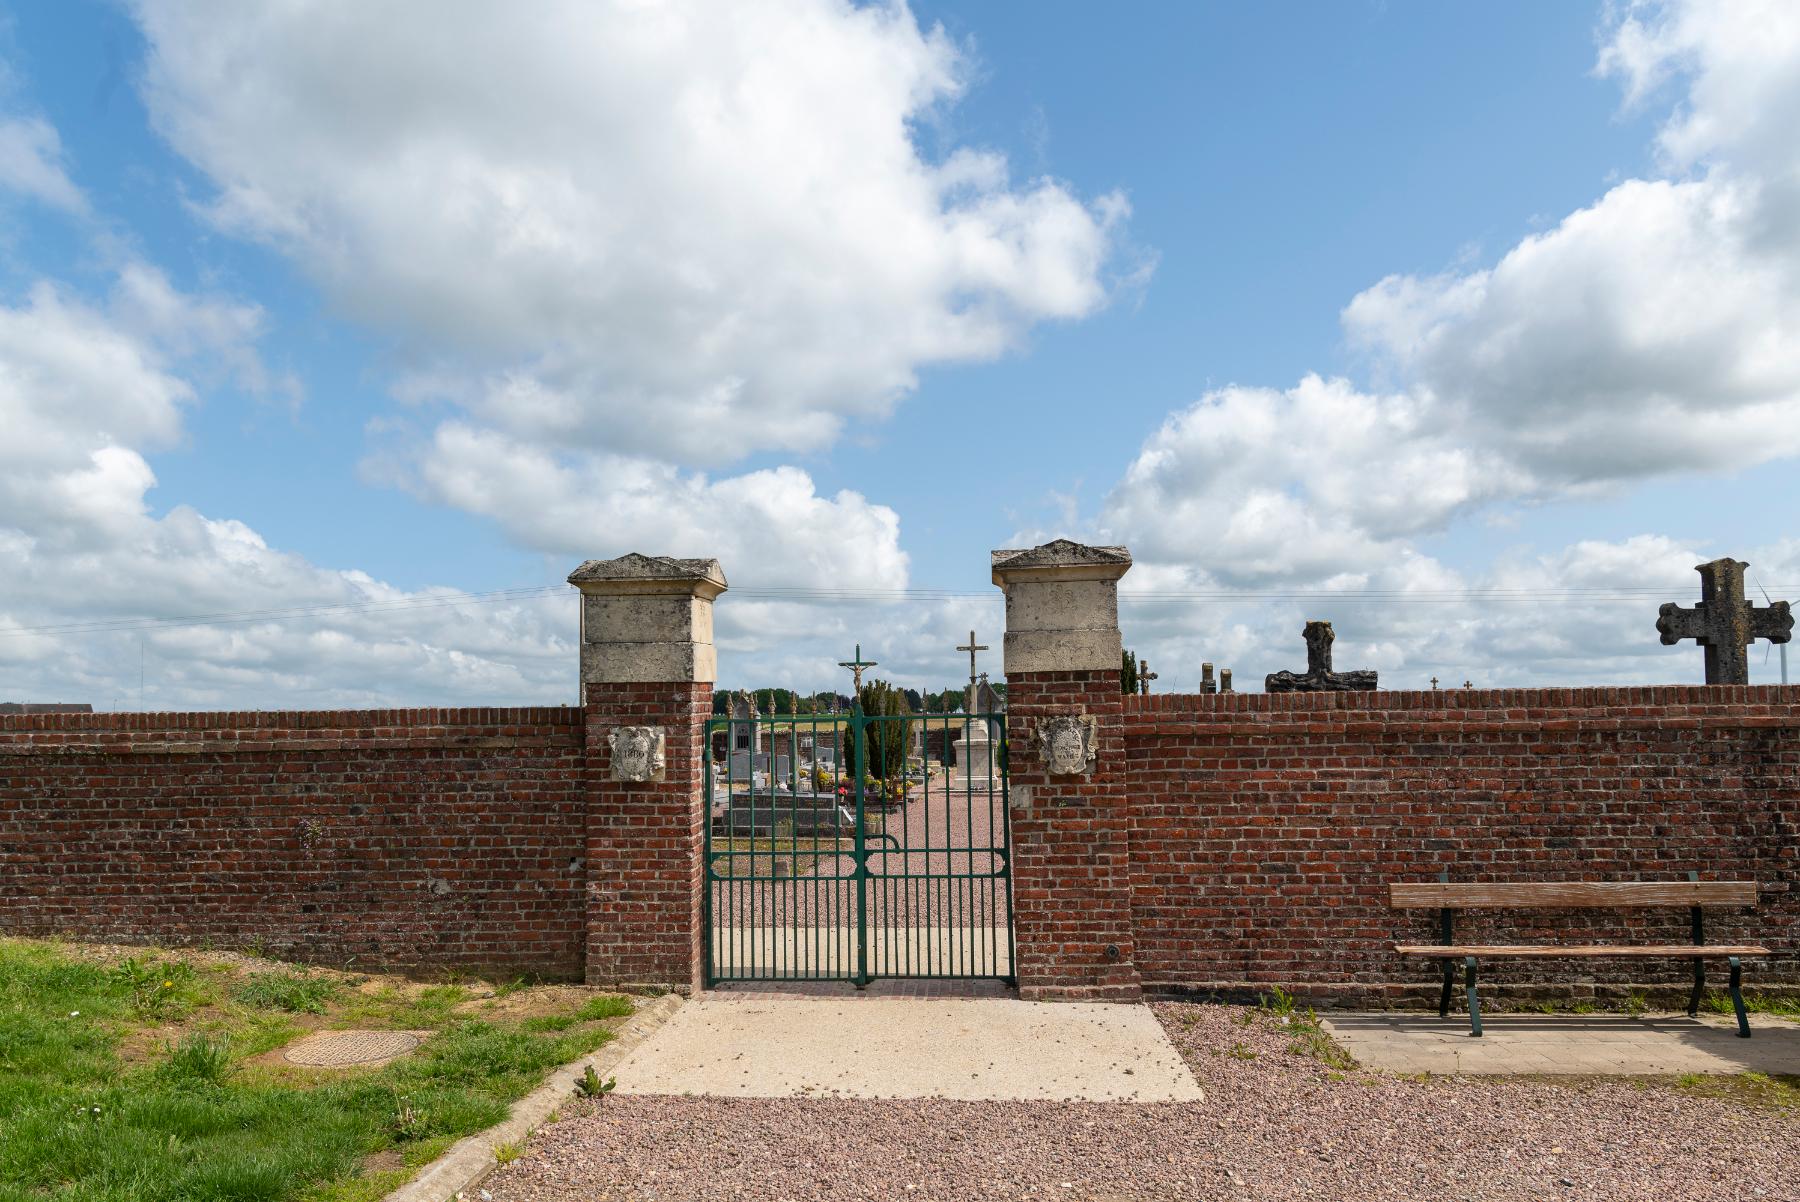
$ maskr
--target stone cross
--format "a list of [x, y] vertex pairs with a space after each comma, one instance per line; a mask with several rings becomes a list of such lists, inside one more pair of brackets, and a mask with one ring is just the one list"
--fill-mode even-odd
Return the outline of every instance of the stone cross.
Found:
[[990, 649], [988, 645], [977, 644], [975, 631], [970, 630], [968, 644], [958, 646], [956, 650], [968, 652], [970, 660], [970, 670], [969, 683], [965, 705], [965, 712], [974, 712], [977, 678], [977, 652]]
[[1265, 679], [1265, 690], [1272, 693], [1281, 692], [1347, 691], [1373, 690], [1377, 688], [1377, 672], [1373, 670], [1357, 670], [1341, 673], [1333, 671], [1331, 647], [1335, 637], [1330, 621], [1308, 621], [1302, 629], [1308, 651], [1308, 668], [1304, 674], [1282, 671], [1270, 674]]
[[1705, 684], [1748, 684], [1747, 645], [1759, 637], [1778, 644], [1790, 641], [1794, 621], [1786, 600], [1759, 607], [1744, 599], [1745, 562], [1724, 558], [1696, 566], [1702, 578], [1702, 597], [1699, 605], [1688, 609], [1671, 602], [1661, 605], [1656, 626], [1663, 645], [1672, 645], [1692, 637], [1704, 647]]
[[865, 661], [861, 660], [860, 643], [855, 647], [855, 655], [852, 661], [839, 661], [838, 666], [850, 669], [853, 674], [853, 684], [854, 692], [852, 700], [853, 706], [859, 701], [862, 674], [864, 670], [878, 665], [876, 661]]
[[1138, 665], [1138, 677], [1141, 695], [1147, 696], [1150, 690], [1150, 682], [1159, 678], [1159, 674], [1150, 671], [1146, 660], [1140, 658]]
[[1439, 678], [1434, 675], [1430, 680], [1433, 691], [1437, 690], [1439, 686]]

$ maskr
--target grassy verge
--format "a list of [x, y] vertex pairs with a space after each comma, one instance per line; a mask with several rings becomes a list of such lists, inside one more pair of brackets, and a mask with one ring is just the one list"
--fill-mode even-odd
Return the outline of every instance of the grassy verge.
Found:
[[[571, 987], [428, 986], [155, 952], [108, 959], [72, 945], [0, 939], [0, 1202], [341, 1202], [380, 1197], [459, 1137], [492, 1125], [550, 1069], [605, 1043], [631, 1001]], [[352, 1027], [430, 1032], [416, 1053], [380, 1068], [308, 1069], [289, 1064], [271, 1051], [311, 1028]]]

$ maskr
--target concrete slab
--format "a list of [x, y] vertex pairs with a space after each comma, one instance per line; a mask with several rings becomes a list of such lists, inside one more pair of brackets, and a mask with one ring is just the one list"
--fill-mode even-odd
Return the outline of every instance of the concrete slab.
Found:
[[1753, 1037], [1738, 1038], [1733, 1021], [1712, 1014], [1689, 1019], [1685, 1014], [1607, 1015], [1484, 1015], [1484, 1037], [1471, 1037], [1465, 1017], [1388, 1012], [1322, 1016], [1324, 1029], [1365, 1067], [1399, 1072], [1447, 1075], [1601, 1075], [1732, 1074], [1750, 1070], [1770, 1074], [1800, 1074], [1800, 1025], [1777, 1018], [1752, 1016]]
[[692, 1000], [616, 1069], [618, 1093], [750, 1097], [818, 1096], [984, 1100], [1194, 1101], [1204, 1094], [1151, 1012], [1142, 1006], [1032, 1003], [1009, 999], [853, 999], [785, 997], [709, 992]]

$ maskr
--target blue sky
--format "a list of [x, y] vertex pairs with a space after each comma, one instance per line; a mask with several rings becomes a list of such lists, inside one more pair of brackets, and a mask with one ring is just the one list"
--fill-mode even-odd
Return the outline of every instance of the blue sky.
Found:
[[[0, 522], [0, 694], [150, 708], [570, 699], [574, 608], [563, 591], [472, 600], [468, 594], [555, 584], [579, 558], [626, 552], [718, 556], [737, 589], [719, 604], [722, 682], [824, 687], [857, 639], [906, 684], [954, 680], [956, 631], [999, 634], [987, 550], [1060, 535], [1133, 547], [1125, 633], [1181, 689], [1212, 659], [1250, 683], [1298, 659], [1303, 619], [1332, 618], [1344, 666], [1376, 665], [1396, 688], [1443, 679], [1562, 684], [1696, 679], [1700, 654], [1656, 644], [1655, 601], [1692, 598], [1699, 559], [1735, 553], [1764, 584], [1800, 586], [1793, 459], [1800, 450], [1798, 159], [1780, 118], [1800, 115], [1800, 18], [1788, 5], [1726, 0], [1617, 5], [1380, 3], [873, 7], [807, 0], [741, 5], [722, 23], [684, 6], [546, 5], [509, 20], [498, 7], [187, 6], [142, 4], [11, 5], [0, 44], [1, 413], [17, 431]], [[275, 610], [281, 618], [178, 624], [179, 618]], [[1753, 679], [1779, 670], [1757, 647]]]

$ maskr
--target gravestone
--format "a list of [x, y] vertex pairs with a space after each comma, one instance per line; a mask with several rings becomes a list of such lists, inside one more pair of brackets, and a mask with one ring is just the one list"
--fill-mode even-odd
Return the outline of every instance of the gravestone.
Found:
[[1724, 558], [1696, 566], [1702, 578], [1702, 599], [1698, 605], [1688, 609], [1671, 602], [1661, 605], [1656, 626], [1663, 645], [1674, 645], [1684, 639], [1695, 639], [1705, 649], [1704, 676], [1706, 684], [1748, 684], [1747, 645], [1759, 637], [1776, 644], [1789, 642], [1794, 623], [1788, 602], [1780, 601], [1759, 607], [1744, 599], [1745, 562]]
[[1270, 674], [1265, 679], [1265, 691], [1272, 693], [1328, 691], [1358, 691], [1378, 689], [1376, 670], [1333, 671], [1331, 647], [1335, 637], [1331, 623], [1327, 621], [1307, 621], [1303, 631], [1308, 653], [1308, 668], [1304, 674], [1282, 671]]

